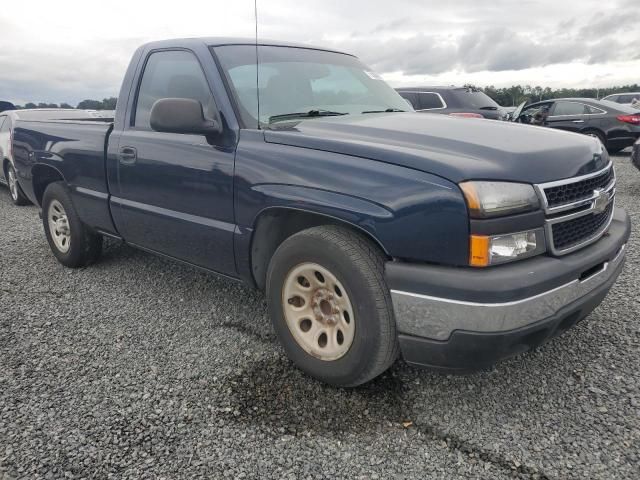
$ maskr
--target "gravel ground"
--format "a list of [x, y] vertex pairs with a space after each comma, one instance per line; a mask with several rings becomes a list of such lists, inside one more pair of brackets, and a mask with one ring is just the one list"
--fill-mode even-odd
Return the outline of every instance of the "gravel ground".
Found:
[[617, 203], [629, 209], [634, 226], [626, 268], [606, 300], [585, 322], [537, 350], [502, 363], [490, 371], [466, 376], [442, 375], [409, 368], [400, 362], [378, 380], [356, 390], [331, 389], [303, 376], [290, 364], [275, 340], [261, 295], [247, 288], [123, 246], [111, 245], [100, 264], [81, 270], [65, 270], [50, 254], [35, 207], [14, 208], [4, 187], [0, 195], [0, 479], [29, 478], [247, 478], [302, 479], [471, 478], [611, 479], [640, 477], [640, 304], [637, 281], [640, 262], [637, 227], [640, 223], [640, 173], [631, 167], [628, 155], [615, 157], [619, 181]]

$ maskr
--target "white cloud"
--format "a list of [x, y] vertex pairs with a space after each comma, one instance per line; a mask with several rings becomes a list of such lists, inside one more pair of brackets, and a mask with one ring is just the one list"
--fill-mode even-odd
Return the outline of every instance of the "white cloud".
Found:
[[[258, 0], [260, 37], [326, 45], [355, 53], [395, 84], [440, 83], [466, 83], [508, 85], [517, 83], [548, 86], [602, 86], [638, 82], [640, 31], [637, 27], [640, 14], [633, 0], [604, 1], [600, 0], [495, 0], [488, 2], [461, 0], [447, 4], [433, 0], [303, 0]], [[146, 41], [165, 38], [191, 36], [254, 36], [254, 0], [214, 1], [183, 0], [179, 3], [144, 0], [131, 1], [111, 0], [106, 3], [71, 0], [61, 2], [33, 1], [5, 2], [0, 10], [0, 98], [18, 102], [37, 101], [76, 103], [84, 98], [99, 98], [116, 95], [130, 56], [136, 47]]]

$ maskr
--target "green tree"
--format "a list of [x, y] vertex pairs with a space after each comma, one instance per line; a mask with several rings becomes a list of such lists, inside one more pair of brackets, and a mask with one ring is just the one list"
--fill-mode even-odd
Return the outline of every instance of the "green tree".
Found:
[[101, 101], [95, 100], [87, 99], [82, 101], [78, 104], [76, 108], [81, 109], [97, 110], [101, 110], [103, 109], [103, 105]]
[[115, 110], [117, 101], [117, 98], [113, 97], [103, 99], [102, 105], [103, 103], [103, 109], [108, 110]]

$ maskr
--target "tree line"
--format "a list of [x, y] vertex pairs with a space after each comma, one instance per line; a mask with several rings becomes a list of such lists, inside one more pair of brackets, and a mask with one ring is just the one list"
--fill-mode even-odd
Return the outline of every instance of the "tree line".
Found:
[[84, 100], [78, 103], [75, 107], [65, 102], [59, 104], [42, 102], [37, 103], [29, 102], [22, 105], [15, 105], [16, 109], [52, 108], [60, 108], [71, 109], [75, 108], [79, 109], [98, 110], [114, 110], [116, 107], [117, 98], [113, 97], [105, 98], [102, 101], [89, 99]]
[[531, 103], [539, 101], [557, 98], [574, 98], [578, 97], [587, 98], [595, 98], [600, 99], [604, 97], [615, 93], [636, 92], [640, 92], [640, 84], [634, 84], [614, 87], [600, 88], [593, 88], [575, 89], [571, 88], [553, 89], [546, 87], [524, 85], [515, 85], [510, 87], [498, 88], [491, 86], [478, 88], [502, 106], [516, 106], [523, 102]]

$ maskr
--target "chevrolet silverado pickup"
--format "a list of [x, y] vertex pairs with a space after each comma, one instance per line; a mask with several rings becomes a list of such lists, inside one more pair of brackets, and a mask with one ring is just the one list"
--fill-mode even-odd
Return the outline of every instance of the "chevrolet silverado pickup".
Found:
[[615, 207], [615, 171], [606, 151], [596, 138], [524, 125], [416, 113], [392, 88], [351, 54], [299, 45], [226, 38], [168, 40], [146, 44], [135, 52], [123, 82], [113, 122], [18, 121], [12, 142], [18, 182], [26, 196], [40, 208], [45, 234], [54, 256], [66, 267], [83, 267], [98, 259], [104, 236], [264, 289], [276, 334], [293, 363], [310, 375], [336, 386], [356, 386], [381, 374], [400, 356], [413, 365], [458, 372], [488, 367], [499, 360], [535, 347], [579, 322], [603, 300], [622, 269], [630, 226], [626, 211]]

